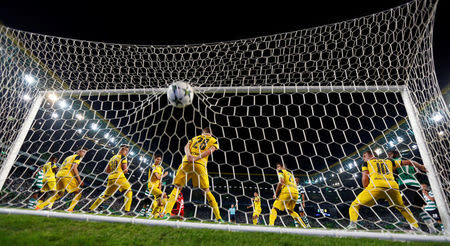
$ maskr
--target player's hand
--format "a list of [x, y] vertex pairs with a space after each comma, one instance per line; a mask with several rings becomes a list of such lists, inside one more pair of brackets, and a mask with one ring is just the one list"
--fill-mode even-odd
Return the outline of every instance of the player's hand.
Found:
[[274, 200], [275, 199], [277, 198], [275, 193], [273, 196]]
[[188, 155], [187, 158], [189, 162], [194, 162], [195, 160], [194, 159], [196, 158], [192, 155]]
[[82, 181], [78, 182], [80, 183], [79, 186], [82, 187], [84, 186], [84, 182]]

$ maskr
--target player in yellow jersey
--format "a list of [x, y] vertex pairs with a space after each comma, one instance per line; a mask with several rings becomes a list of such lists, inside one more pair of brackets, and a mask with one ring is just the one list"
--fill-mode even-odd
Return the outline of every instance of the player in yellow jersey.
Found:
[[168, 175], [168, 174], [167, 170], [163, 175], [163, 169], [161, 165], [162, 158], [160, 154], [154, 154], [154, 163], [150, 169], [148, 175], [148, 187], [150, 194], [152, 194], [155, 198], [156, 199], [160, 197], [162, 193], [162, 189], [161, 191], [162, 186], [161, 182], [164, 177]]
[[[42, 185], [41, 191], [43, 194], [43, 196], [50, 197], [55, 195], [56, 193], [56, 181], [55, 174], [58, 168], [56, 164], [58, 158], [54, 156], [52, 156], [49, 161], [42, 166], [42, 169], [44, 174], [42, 182], [43, 182], [43, 187]], [[37, 205], [39, 205], [44, 201], [40, 200], [39, 200]]]
[[152, 218], [159, 218], [164, 216], [165, 207], [167, 203], [167, 196], [165, 192], [163, 192], [159, 198], [155, 199], [155, 200], [152, 205], [151, 219]]
[[210, 128], [204, 128], [201, 135], [197, 136], [190, 140], [185, 146], [185, 155], [182, 163], [179, 167], [173, 182], [175, 186], [170, 195], [165, 211], [165, 218], [170, 217], [170, 213], [177, 199], [179, 193], [189, 180], [191, 179], [194, 186], [202, 189], [206, 196], [207, 201], [212, 208], [215, 216], [219, 222], [223, 222], [220, 213], [218, 205], [214, 197], [209, 188], [209, 179], [207, 171], [207, 167], [208, 157], [219, 147], [216, 139], [212, 135]]
[[399, 184], [394, 180], [393, 171], [403, 165], [414, 165], [414, 162], [407, 160], [379, 159], [370, 151], [363, 152], [363, 158], [364, 162], [362, 166], [362, 170], [363, 174], [362, 178], [362, 182], [364, 189], [356, 198], [352, 203], [349, 209], [350, 223], [347, 229], [356, 229], [356, 224], [359, 214], [359, 209], [361, 205], [368, 206], [373, 206], [379, 198], [388, 201], [389, 205], [394, 206], [405, 218], [410, 224], [413, 229], [418, 229], [418, 224], [411, 212], [404, 204], [399, 189]]
[[253, 216], [252, 214], [253, 223], [255, 226], [258, 222], [258, 220], [262, 210], [261, 207], [261, 199], [258, 193], [256, 192], [254, 192], [254, 197], [250, 200], [252, 200], [252, 205], [248, 206], [247, 208], [253, 207]]
[[82, 159], [85, 155], [88, 149], [84, 147], [80, 149], [74, 154], [70, 156], [65, 159], [56, 175], [56, 185], [57, 193], [36, 207], [36, 209], [42, 209], [47, 206], [52, 207], [55, 201], [62, 197], [66, 191], [69, 193], [75, 193], [69, 208], [65, 210], [71, 213], [78, 202], [81, 198], [81, 187], [83, 186], [83, 182], [79, 174], [78, 166]]
[[269, 226], [273, 226], [275, 221], [277, 217], [277, 210], [283, 211], [286, 210], [293, 217], [294, 221], [306, 228], [306, 226], [298, 214], [294, 210], [296, 202], [298, 198], [299, 194], [297, 187], [295, 183], [294, 176], [291, 172], [287, 171], [283, 163], [277, 163], [277, 169], [279, 181], [274, 195], [274, 199], [276, 199], [270, 212], [269, 221]]
[[128, 172], [127, 159], [126, 157], [129, 151], [129, 147], [126, 145], [121, 145], [119, 152], [110, 159], [106, 169], [106, 173], [108, 173], [108, 181], [107, 186], [105, 190], [99, 198], [91, 205], [90, 210], [92, 211], [96, 209], [97, 207], [111, 196], [113, 196], [117, 190], [125, 194], [124, 203], [124, 208], [125, 212], [130, 212], [132, 200], [132, 193], [131, 186], [127, 179], [124, 175]]

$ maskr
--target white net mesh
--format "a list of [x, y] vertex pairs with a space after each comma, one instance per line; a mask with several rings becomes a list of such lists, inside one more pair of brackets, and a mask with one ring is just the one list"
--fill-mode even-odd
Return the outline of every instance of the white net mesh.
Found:
[[[163, 179], [163, 189], [170, 193], [174, 172], [181, 163], [184, 145], [205, 126], [210, 126], [220, 145], [220, 150], [213, 154], [208, 164], [211, 189], [218, 203], [223, 218], [227, 220], [230, 204], [237, 204], [237, 223], [251, 223], [251, 210], [247, 209], [254, 192], [258, 191], [262, 199], [261, 223], [267, 224], [273, 202], [274, 186], [278, 181], [274, 164], [283, 161], [305, 187], [307, 200], [305, 210], [312, 227], [341, 228], [347, 226], [349, 205], [361, 191], [361, 153], [372, 148], [384, 158], [388, 150], [397, 149], [405, 157], [423, 163], [400, 91], [406, 88], [416, 109], [427, 149], [423, 150], [430, 156], [441, 194], [449, 193], [449, 112], [444, 102], [435, 77], [431, 45], [435, 1], [419, 0], [384, 12], [340, 23], [293, 32], [230, 42], [199, 45], [169, 46], [143, 46], [100, 43], [60, 38], [24, 32], [0, 26], [1, 108], [2, 169], [7, 175], [0, 198], [1, 206], [26, 207], [35, 192], [33, 173], [53, 155], [59, 156], [58, 164], [82, 146], [90, 149], [79, 165], [79, 171], [84, 183], [82, 197], [75, 210], [85, 212], [104, 189], [107, 175], [104, 171], [108, 161], [123, 143], [130, 145], [128, 178], [133, 190], [132, 210], [138, 212], [142, 209], [153, 153], [163, 153], [163, 167], [171, 173]], [[361, 209], [361, 226], [366, 229], [383, 229], [402, 230], [410, 228], [405, 220], [386, 202], [379, 201], [374, 207]], [[203, 221], [215, 218], [202, 192], [189, 184], [183, 190], [186, 218]], [[176, 80], [188, 81], [197, 91], [192, 105], [182, 110], [168, 105], [163, 89]], [[48, 92], [33, 121], [32, 126], [23, 142], [10, 170], [5, 163], [31, 106], [40, 92], [56, 91], [54, 99]], [[101, 206], [103, 211], [121, 214], [124, 200], [117, 194]], [[67, 209], [71, 194], [55, 202], [53, 209]], [[290, 217], [282, 215], [276, 224], [288, 226], [294, 223]], [[438, 201], [439, 211], [448, 211], [447, 200]], [[421, 209], [412, 208], [420, 223]], [[419, 182], [427, 182], [427, 176], [418, 174]]]

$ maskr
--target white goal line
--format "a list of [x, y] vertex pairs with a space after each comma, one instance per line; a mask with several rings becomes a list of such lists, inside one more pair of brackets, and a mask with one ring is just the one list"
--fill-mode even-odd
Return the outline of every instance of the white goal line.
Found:
[[257, 226], [247, 225], [216, 224], [208, 223], [183, 222], [179, 221], [154, 220], [137, 218], [121, 217], [107, 216], [87, 214], [57, 212], [49, 211], [37, 211], [21, 209], [4, 208], [0, 208], [0, 213], [5, 214], [30, 215], [86, 221], [100, 222], [123, 223], [138, 224], [150, 226], [168, 226], [178, 228], [203, 229], [223, 230], [237, 232], [261, 232], [276, 233], [293, 234], [309, 236], [345, 237], [364, 238], [407, 241], [423, 241], [446, 242], [450, 242], [450, 237], [446, 236], [442, 236], [418, 234], [400, 233], [356, 231], [317, 229], [284, 228], [280, 227]]
[[[397, 86], [252, 86], [208, 87], [194, 87], [194, 91], [197, 92], [206, 94], [219, 93], [250, 93], [257, 94], [280, 93], [336, 93], [343, 92], [350, 93], [354, 92], [358, 93], [369, 92], [401, 92], [408, 89], [406, 86], [401, 86], [395, 85]], [[132, 94], [162, 94], [166, 92], [167, 88], [142, 88], [138, 89], [104, 89], [88, 90], [90, 89], [82, 90], [65, 90], [43, 91], [44, 94], [69, 95], [89, 96], [90, 95], [109, 95]]]

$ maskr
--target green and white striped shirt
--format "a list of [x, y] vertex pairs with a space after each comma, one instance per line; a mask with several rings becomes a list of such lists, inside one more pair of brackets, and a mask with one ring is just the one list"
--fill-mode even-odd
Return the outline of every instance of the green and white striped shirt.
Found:
[[305, 198], [306, 196], [306, 192], [303, 186], [299, 185], [297, 185], [297, 186], [299, 193], [298, 200], [297, 198], [296, 204], [301, 204], [303, 203], [302, 194], [305, 194]]
[[41, 167], [35, 177], [34, 184], [34, 186], [40, 189], [43, 187], [43, 180], [44, 172], [42, 168]]
[[[421, 187], [421, 186], [418, 180], [416, 179], [415, 174], [417, 173], [415, 168], [416, 167], [407, 165], [408, 166], [400, 166], [402, 167], [396, 169], [397, 173], [398, 173], [398, 177], [397, 181], [399, 185], [411, 186], [416, 187]], [[401, 158], [396, 158], [395, 161], [397, 160], [401, 160]]]
[[[424, 194], [423, 195], [424, 199], [426, 203], [425, 207], [424, 208], [425, 211], [432, 211], [436, 209], [437, 209], [437, 207], [435, 201], [434, 201], [430, 199]], [[433, 198], [434, 198], [434, 196], [431, 190], [428, 193], [429, 196]]]

